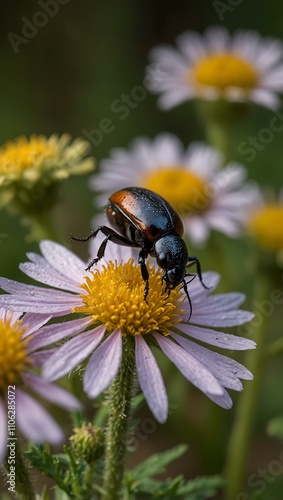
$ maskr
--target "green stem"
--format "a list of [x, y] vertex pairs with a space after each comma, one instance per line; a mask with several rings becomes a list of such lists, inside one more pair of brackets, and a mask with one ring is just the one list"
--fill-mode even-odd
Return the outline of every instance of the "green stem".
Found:
[[206, 121], [205, 127], [206, 137], [206, 141], [212, 146], [221, 151], [224, 156], [225, 163], [231, 160], [232, 150], [231, 141], [232, 135], [231, 124], [210, 119]]
[[[18, 441], [15, 440], [15, 451], [14, 464], [8, 462], [8, 456], [6, 459], [4, 464], [7, 474], [7, 480], [12, 479], [12, 476], [8, 476], [12, 471], [11, 467], [14, 466], [15, 476], [15, 489], [17, 494], [17, 498], [28, 500], [34, 500], [35, 496], [31, 481], [28, 472]], [[7, 486], [8, 488], [9, 482]]]
[[[247, 384], [240, 396], [236, 411], [235, 420], [228, 445], [228, 452], [226, 464], [226, 471], [227, 486], [225, 500], [235, 500], [243, 489], [245, 477], [246, 463], [251, 441], [254, 422], [258, 401], [261, 389], [265, 366], [266, 352], [266, 343], [268, 332], [268, 317], [263, 314], [258, 314], [249, 326], [253, 329], [253, 340], [257, 343], [257, 348], [248, 352], [246, 358], [245, 364], [254, 375], [254, 380]], [[259, 304], [266, 300], [272, 287], [269, 276], [266, 272], [265, 274], [260, 275], [256, 283], [255, 292], [256, 303]]]
[[106, 437], [106, 450], [105, 465], [103, 483], [103, 500], [117, 500], [121, 498], [121, 494], [127, 443], [127, 435], [128, 425], [131, 407], [131, 402], [134, 372], [134, 346], [133, 339], [129, 338], [127, 342], [127, 348], [124, 348], [122, 363], [120, 369], [109, 390], [109, 415], [107, 432]]
[[267, 358], [271, 358], [275, 356], [280, 355], [283, 353], [283, 338], [279, 338], [271, 343], [268, 347], [267, 349], [266, 356]]

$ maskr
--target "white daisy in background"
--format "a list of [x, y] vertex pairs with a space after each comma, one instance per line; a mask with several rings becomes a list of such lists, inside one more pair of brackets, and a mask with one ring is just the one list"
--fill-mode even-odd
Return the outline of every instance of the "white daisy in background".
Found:
[[254, 341], [220, 331], [222, 328], [241, 325], [251, 320], [254, 314], [238, 309], [244, 300], [244, 295], [237, 293], [210, 295], [219, 281], [218, 275], [212, 272], [204, 273], [203, 278], [209, 290], [205, 289], [196, 278], [188, 287], [192, 303], [192, 311], [182, 287], [172, 290], [170, 295], [162, 293], [162, 275], [160, 269], [148, 264], [149, 276], [148, 304], [144, 299], [144, 285], [139, 266], [130, 249], [110, 243], [107, 248], [108, 258], [103, 258], [93, 271], [85, 271], [86, 264], [69, 250], [58, 244], [50, 241], [43, 241], [40, 245], [42, 256], [32, 253], [28, 254], [30, 261], [19, 266], [24, 273], [49, 287], [27, 285], [3, 278], [0, 279], [0, 286], [10, 294], [0, 294], [0, 305], [18, 311], [22, 310], [55, 316], [73, 314], [73, 319], [61, 323], [44, 326], [33, 335], [37, 348], [46, 346], [64, 338], [72, 336], [50, 356], [44, 365], [43, 374], [48, 380], [54, 380], [74, 370], [81, 363], [89, 357], [84, 374], [84, 389], [89, 397], [95, 398], [107, 388], [118, 373], [125, 344], [134, 343], [137, 377], [141, 388], [152, 413], [159, 422], [165, 422], [168, 412], [168, 403], [164, 382], [153, 353], [157, 347], [171, 360], [185, 377], [222, 408], [232, 407], [232, 400], [226, 389], [242, 390], [241, 379], [252, 380], [252, 374], [242, 365], [226, 356], [200, 345], [198, 341], [219, 348], [234, 350], [254, 349]]
[[215, 100], [221, 98], [238, 102], [251, 101], [271, 109], [279, 107], [280, 101], [276, 93], [283, 91], [283, 46], [280, 40], [269, 38], [262, 38], [257, 32], [240, 30], [231, 36], [224, 27], [211, 27], [206, 30], [203, 36], [193, 31], [185, 32], [176, 38], [177, 49], [166, 45], [154, 48], [150, 53], [151, 65], [148, 66], [146, 79], [148, 88], [154, 93], [161, 94], [159, 101], [160, 108], [170, 109], [184, 101], [198, 98], [208, 100]]
[[[39, 330], [51, 317], [50, 313], [40, 315], [29, 313], [23, 315], [21, 311], [15, 312], [0, 308], [0, 464], [2, 463], [7, 452], [8, 437], [15, 438], [14, 429], [8, 435], [8, 404], [15, 406], [16, 415], [15, 424], [25, 437], [36, 443], [59, 443], [63, 440], [64, 435], [59, 425], [36, 399], [29, 392], [35, 392], [39, 397], [56, 404], [68, 410], [79, 410], [81, 406], [78, 400], [71, 394], [65, 390], [50, 383], [31, 370], [39, 366], [52, 354], [52, 349], [40, 353], [36, 352], [37, 346], [36, 335]], [[9, 387], [10, 397], [7, 401]]]
[[[214, 148], [208, 146], [204, 143], [194, 142], [185, 150], [178, 138], [173, 135], [164, 133], [159, 135], [153, 140], [144, 138], [136, 139], [129, 151], [121, 148], [114, 149], [110, 158], [102, 161], [100, 165], [100, 173], [90, 178], [90, 186], [93, 190], [103, 192], [100, 196], [95, 196], [100, 208], [106, 204], [108, 196], [118, 190], [127, 186], [137, 186], [149, 189], [163, 196], [177, 211], [183, 220], [185, 233], [196, 246], [203, 246], [209, 237], [211, 229], [221, 232], [231, 237], [237, 237], [242, 234], [243, 226], [250, 210], [254, 205], [258, 196], [258, 190], [254, 185], [245, 183], [246, 171], [243, 166], [232, 162], [224, 168], [222, 154]], [[95, 229], [103, 220], [99, 215], [92, 221]]]
[[283, 189], [280, 190], [277, 200], [275, 196], [262, 196], [257, 205], [250, 214], [247, 220], [247, 231], [263, 249], [275, 252], [282, 262], [283, 252]]

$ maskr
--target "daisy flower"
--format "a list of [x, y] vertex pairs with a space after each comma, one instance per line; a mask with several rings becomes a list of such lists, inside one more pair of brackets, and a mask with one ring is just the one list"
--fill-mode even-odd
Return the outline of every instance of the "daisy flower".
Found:
[[[164, 133], [159, 135], [153, 140], [144, 138], [136, 139], [129, 151], [120, 148], [114, 149], [110, 158], [102, 161], [99, 175], [91, 177], [90, 184], [91, 189], [104, 192], [97, 199], [100, 206], [104, 206], [109, 195], [118, 190], [125, 187], [125, 182], [130, 186], [138, 186], [149, 189], [163, 196], [176, 210], [183, 220], [185, 233], [196, 246], [203, 246], [208, 239], [211, 229], [219, 231], [230, 237], [240, 236], [249, 210], [254, 206], [257, 195], [257, 190], [253, 185], [245, 183], [246, 171], [243, 166], [232, 162], [223, 169], [223, 158], [220, 152], [204, 143], [194, 142], [185, 150], [178, 138], [172, 134]], [[102, 222], [100, 217], [94, 219], [93, 224], [95, 228]]]
[[37, 211], [51, 207], [54, 200], [54, 188], [58, 183], [72, 175], [81, 175], [94, 169], [94, 160], [89, 157], [85, 157], [90, 147], [88, 142], [78, 138], [72, 142], [69, 134], [64, 134], [60, 137], [54, 134], [49, 139], [43, 135], [32, 135], [29, 139], [23, 136], [4, 144], [0, 149], [0, 180], [1, 206], [11, 204], [14, 210], [22, 210], [29, 212]]
[[252, 374], [242, 365], [226, 356], [199, 344], [199, 342], [225, 349], [234, 350], [254, 349], [255, 345], [251, 340], [222, 332], [221, 328], [241, 325], [251, 320], [254, 314], [238, 309], [245, 297], [238, 293], [211, 295], [219, 280], [218, 275], [212, 272], [204, 273], [203, 278], [209, 290], [205, 289], [196, 278], [189, 286], [192, 305], [192, 311], [182, 287], [172, 290], [170, 295], [162, 293], [161, 270], [148, 263], [149, 277], [148, 304], [144, 300], [144, 283], [141, 277], [140, 267], [133, 256], [132, 250], [110, 243], [107, 248], [108, 256], [99, 261], [95, 270], [86, 272], [86, 264], [69, 250], [58, 244], [47, 240], [40, 243], [42, 256], [34, 253], [28, 254], [30, 261], [19, 266], [24, 273], [50, 288], [23, 284], [2, 277], [0, 285], [8, 294], [0, 295], [0, 304], [15, 311], [24, 310], [31, 313], [50, 314], [56, 316], [73, 314], [74, 318], [63, 323], [44, 326], [34, 336], [37, 348], [46, 346], [53, 342], [72, 336], [49, 357], [43, 368], [43, 375], [50, 381], [67, 374], [88, 358], [83, 381], [85, 391], [90, 398], [95, 398], [109, 386], [118, 373], [126, 345], [134, 344], [136, 369], [138, 381], [150, 409], [159, 422], [165, 422], [168, 412], [168, 404], [165, 386], [153, 352], [157, 348], [167, 356], [187, 379], [217, 404], [226, 409], [232, 407], [232, 400], [226, 389], [242, 390], [241, 379], [252, 380]]
[[189, 31], [182, 34], [176, 39], [177, 49], [166, 45], [154, 48], [150, 54], [151, 64], [147, 69], [147, 86], [154, 93], [161, 94], [158, 102], [161, 109], [170, 109], [184, 101], [197, 98], [207, 100], [216, 100], [222, 98], [230, 101], [240, 102], [251, 101], [271, 109], [279, 107], [280, 101], [276, 93], [283, 91], [283, 46], [280, 40], [269, 38], [262, 38], [257, 32], [240, 30], [231, 36], [224, 27], [211, 27], [206, 30], [203, 36], [193, 31]]
[[[8, 410], [12, 408], [16, 411], [15, 425], [27, 439], [39, 443], [49, 442], [54, 444], [62, 441], [64, 436], [62, 431], [58, 424], [36, 399], [30, 394], [30, 390], [39, 396], [68, 410], [78, 410], [81, 406], [78, 400], [64, 389], [57, 387], [31, 371], [41, 365], [52, 352], [52, 349], [41, 353], [36, 352], [37, 347], [36, 334], [39, 330], [51, 317], [49, 313], [40, 315], [29, 313], [23, 315], [21, 311], [16, 312], [0, 308], [0, 465], [4, 460], [7, 450], [8, 438], [15, 438], [14, 429], [9, 430], [8, 424], [9, 414]], [[13, 400], [10, 394], [8, 399], [8, 390], [13, 396]]]
[[247, 229], [250, 234], [258, 243], [264, 249], [273, 251], [279, 254], [283, 255], [283, 191], [282, 189], [278, 196], [278, 200], [274, 199], [265, 200], [263, 196], [258, 204], [251, 213], [247, 222]]

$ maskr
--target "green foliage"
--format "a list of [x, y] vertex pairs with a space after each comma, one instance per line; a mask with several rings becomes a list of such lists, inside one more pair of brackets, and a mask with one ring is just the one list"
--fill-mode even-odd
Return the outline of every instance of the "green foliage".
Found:
[[223, 486], [223, 479], [218, 476], [210, 477], [201, 477], [185, 482], [184, 478], [180, 475], [173, 479], [159, 480], [152, 477], [166, 471], [166, 466], [183, 455], [187, 450], [187, 445], [180, 445], [169, 450], [152, 455], [130, 471], [127, 471], [125, 477], [125, 487], [127, 494], [126, 498], [130, 499], [141, 498], [161, 498], [165, 499], [182, 498], [193, 500], [199, 500], [210, 497], [216, 493], [217, 489]]
[[[101, 470], [99, 462], [91, 466], [83, 459], [74, 456], [72, 452], [68, 447], [64, 447], [64, 454], [51, 455], [45, 447], [39, 446], [31, 445], [25, 455], [29, 460], [32, 466], [38, 469], [45, 475], [53, 479], [58, 488], [61, 492], [57, 492], [58, 498], [63, 498], [59, 495], [64, 491], [68, 498], [74, 498], [82, 500], [100, 498], [94, 495], [93, 490], [101, 491], [99, 487], [94, 485], [101, 475]], [[41, 498], [45, 498], [43, 495]]]

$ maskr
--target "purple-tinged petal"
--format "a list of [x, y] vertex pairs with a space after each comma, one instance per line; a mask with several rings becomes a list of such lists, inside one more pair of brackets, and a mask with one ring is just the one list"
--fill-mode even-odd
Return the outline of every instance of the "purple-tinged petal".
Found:
[[85, 318], [75, 319], [70, 321], [57, 324], [48, 325], [42, 328], [34, 338], [30, 341], [29, 345], [29, 349], [32, 351], [41, 348], [59, 341], [69, 336], [75, 335], [84, 331], [88, 327], [92, 320], [91, 316]]
[[43, 376], [50, 381], [57, 379], [70, 372], [86, 358], [97, 346], [103, 338], [105, 331], [105, 326], [103, 325], [83, 333], [67, 342], [61, 347], [57, 349], [54, 355], [49, 358], [43, 367]]
[[215, 361], [211, 356], [207, 355], [203, 347], [189, 340], [184, 338], [177, 334], [173, 333], [172, 336], [185, 350], [191, 354], [201, 362], [204, 366], [208, 368], [210, 372], [214, 375], [221, 384], [223, 386], [231, 389], [240, 391], [243, 387], [237, 375], [230, 370], [226, 367]]
[[53, 348], [51, 349], [46, 349], [41, 351], [35, 352], [32, 353], [32, 366], [35, 367], [39, 367], [43, 365], [57, 350], [57, 348]]
[[219, 396], [219, 395], [206, 394], [209, 399], [210, 399], [219, 406], [225, 409], [231, 409], [233, 405], [233, 402], [228, 392], [223, 387], [223, 394]]
[[[241, 310], [231, 311], [220, 311], [217, 313], [208, 312], [207, 316], [204, 304], [201, 306], [195, 305], [193, 304], [192, 313], [190, 322], [195, 324], [213, 327], [229, 327], [238, 326], [246, 323], [250, 321], [254, 318], [254, 314], [248, 311]], [[190, 312], [189, 306], [188, 309], [185, 304], [183, 308]]]
[[48, 382], [42, 378], [34, 375], [29, 374], [25, 374], [24, 378], [27, 383], [36, 393], [40, 395], [45, 399], [61, 407], [69, 410], [74, 411], [82, 409], [82, 406], [78, 399], [74, 395], [62, 388]]
[[95, 398], [108, 387], [111, 382], [117, 374], [121, 363], [122, 355], [122, 335], [119, 329], [113, 331], [111, 335], [99, 346], [91, 357], [86, 368], [84, 376], [84, 390], [90, 398]]
[[255, 342], [251, 340], [245, 338], [230, 334], [192, 325], [188, 323], [178, 323], [178, 329], [187, 335], [193, 338], [221, 348], [227, 349], [240, 350], [254, 349], [256, 346]]
[[23, 317], [21, 321], [21, 325], [27, 329], [24, 333], [23, 335], [23, 339], [32, 334], [38, 330], [53, 317], [51, 316], [53, 315], [45, 314], [26, 313]]
[[[54, 290], [48, 290], [47, 288], [45, 293], [41, 293], [36, 296], [32, 295], [31, 296], [20, 294], [0, 295], [0, 304], [4, 307], [6, 307], [13, 311], [20, 311], [31, 312], [39, 314], [46, 314], [61, 313], [61, 315], [71, 313], [74, 308], [81, 305], [81, 300], [78, 296], [72, 295], [62, 292], [54, 294]], [[65, 293], [65, 298], [61, 295]]]
[[196, 302], [202, 302], [217, 286], [220, 280], [220, 277], [218, 273], [212, 272], [203, 272], [202, 274], [203, 281], [208, 289], [205, 289], [197, 277], [189, 284], [189, 290], [191, 298], [193, 303]]
[[175, 365], [184, 376], [192, 383], [207, 395], [223, 395], [223, 389], [215, 377], [196, 359], [177, 344], [168, 338], [162, 336], [162, 335], [155, 333], [154, 336], [163, 352]]
[[206, 314], [211, 311], [214, 312], [217, 310], [222, 311], [227, 311], [236, 310], [243, 303], [245, 299], [245, 295], [240, 293], [225, 293], [221, 294], [218, 294], [210, 296], [205, 299], [205, 310]]
[[0, 306], [0, 319], [2, 319], [4, 321], [8, 320], [10, 321], [12, 325], [17, 321], [20, 319], [23, 314], [23, 312], [14, 312], [10, 311], [5, 308], [1, 308]]
[[158, 422], [163, 423], [166, 421], [168, 413], [168, 400], [164, 383], [162, 376], [156, 361], [149, 347], [144, 339], [139, 334], [135, 338], [135, 343], [136, 347], [135, 351], [137, 372], [139, 383], [148, 405]]
[[29, 395], [18, 389], [17, 390], [16, 421], [21, 432], [30, 440], [37, 443], [43, 443], [47, 442], [54, 444], [62, 442], [64, 438], [64, 435], [61, 429], [57, 423], [45, 409], [35, 400]]
[[215, 366], [220, 371], [229, 375], [229, 377], [240, 379], [248, 380], [252, 380], [253, 376], [250, 371], [238, 362], [228, 357], [218, 353], [210, 350], [203, 346], [201, 346], [192, 341], [181, 336], [177, 334], [173, 333], [172, 335], [182, 346], [187, 352], [191, 353], [197, 357], [200, 362], [208, 366]]
[[0, 465], [2, 464], [6, 455], [7, 451], [7, 444], [8, 444], [7, 440], [8, 434], [7, 413], [7, 407], [5, 406], [5, 402], [0, 397]]
[[40, 247], [42, 254], [51, 266], [62, 274], [75, 282], [80, 283], [82, 278], [85, 274], [86, 263], [84, 262], [71, 251], [63, 246], [53, 241], [45, 240], [40, 243]]
[[69, 291], [73, 291], [76, 293], [80, 293], [81, 289], [80, 290], [79, 284], [82, 280], [82, 276], [79, 282], [75, 282], [57, 271], [44, 259], [41, 256], [42, 262], [41, 264], [37, 264], [33, 262], [26, 262], [19, 265], [20, 270], [25, 274], [30, 277], [39, 282], [49, 286]]

